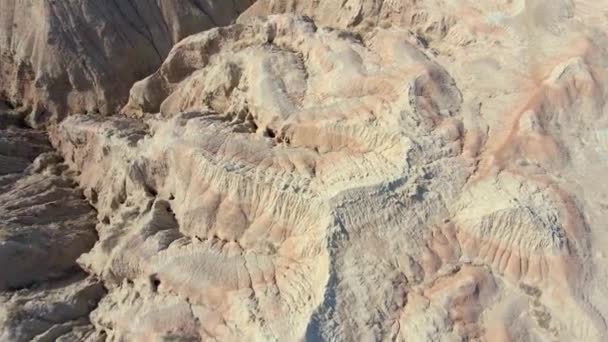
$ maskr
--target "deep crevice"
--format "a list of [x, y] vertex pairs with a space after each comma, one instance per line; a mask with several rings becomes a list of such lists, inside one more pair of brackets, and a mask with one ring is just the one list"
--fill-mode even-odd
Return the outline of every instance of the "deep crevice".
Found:
[[158, 274], [154, 274], [150, 276], [150, 285], [153, 292], [158, 292], [158, 289], [161, 284], [161, 282], [157, 275]]
[[272, 129], [268, 127], [267, 127], [264, 134], [267, 137], [273, 138], [273, 140], [276, 136], [276, 132]]

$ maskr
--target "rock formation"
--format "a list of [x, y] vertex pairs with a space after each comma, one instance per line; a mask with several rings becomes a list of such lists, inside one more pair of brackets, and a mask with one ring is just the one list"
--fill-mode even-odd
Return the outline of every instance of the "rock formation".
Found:
[[[600, 1], [361, 1], [311, 1], [259, 0], [233, 24], [190, 35], [176, 44], [156, 71], [132, 85], [129, 97], [115, 100], [123, 108], [111, 116], [72, 113], [43, 132], [23, 129], [18, 116], [3, 115], [0, 215], [5, 223], [0, 232], [0, 254], [21, 255], [19, 262], [1, 259], [8, 272], [0, 273], [0, 337], [10, 341], [37, 339], [129, 341], [169, 340], [190, 341], [605, 341], [608, 337], [607, 235], [602, 227], [608, 216], [608, 188], [601, 179], [608, 171], [608, 18]], [[60, 193], [63, 201], [50, 206]]]
[[250, 0], [221, 1], [209, 0], [170, 0], [166, 1], [130, 0], [125, 1], [85, 0], [52, 1], [40, 0], [0, 0], [0, 100], [5, 100], [29, 114], [30, 124], [36, 126], [61, 119], [71, 113], [94, 113], [111, 114], [116, 112], [124, 103], [132, 83], [153, 72], [162, 62], [173, 45], [186, 36], [219, 25], [228, 25], [250, 4]]
[[[60, 155], [53, 151], [44, 133], [16, 126], [9, 119], [0, 121], [0, 223], [0, 337], [2, 341], [56, 340], [57, 338], [96, 333], [87, 316], [104, 294], [103, 284], [92, 277], [87, 277], [75, 261], [79, 256], [92, 248], [98, 238], [95, 230], [96, 214], [77, 188], [74, 172], [68, 170]], [[11, 116], [3, 115], [4, 119]]]

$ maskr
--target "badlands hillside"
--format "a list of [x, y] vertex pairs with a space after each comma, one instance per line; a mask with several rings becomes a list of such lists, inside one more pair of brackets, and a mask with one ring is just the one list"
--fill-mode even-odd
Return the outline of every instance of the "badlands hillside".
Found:
[[608, 0], [257, 0], [4, 0], [0, 0], [0, 341], [532, 341], [608, 341]]

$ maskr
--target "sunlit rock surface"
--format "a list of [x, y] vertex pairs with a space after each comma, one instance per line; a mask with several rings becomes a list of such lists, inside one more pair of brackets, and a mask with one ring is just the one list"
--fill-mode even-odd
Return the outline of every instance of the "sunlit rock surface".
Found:
[[186, 36], [220, 25], [227, 25], [250, 5], [250, 0], [219, 1], [213, 0], [165, 0], [161, 1], [133, 0], [108, 1], [104, 0], [66, 0], [58, 1], [36, 0], [0, 0], [0, 100], [5, 100], [29, 115], [30, 124], [38, 126], [57, 121], [72, 113], [83, 112], [109, 114], [116, 112], [125, 101], [132, 83], [148, 75], [158, 67], [174, 44]]
[[[88, 283], [104, 286], [91, 308], [72, 307], [76, 318], [64, 319], [65, 339], [124, 341], [174, 340], [265, 341], [598, 341], [608, 340], [607, 232], [608, 186], [602, 181], [608, 170], [608, 36], [608, 17], [601, 1], [403, 1], [259, 1], [247, 10], [236, 23], [192, 35], [177, 43], [157, 70], [133, 85], [119, 112], [107, 117], [88, 114], [73, 115], [48, 128], [49, 146], [43, 132], [12, 128], [6, 142], [26, 139], [32, 147], [2, 155], [16, 160], [2, 170], [10, 177], [32, 177], [51, 170], [74, 181], [93, 210], [92, 217], [97, 235], [71, 259], [89, 275], [61, 285], [72, 295]], [[57, 297], [42, 286], [21, 294], [51, 304]], [[24, 277], [39, 277], [44, 283], [62, 281], [36, 270], [23, 275], [2, 278], [15, 282]], [[4, 323], [5, 336], [19, 341], [18, 323]], [[57, 160], [52, 169], [41, 164], [40, 154]], [[1, 307], [9, 313], [17, 302], [4, 300]], [[14, 202], [19, 195], [2, 195]]]

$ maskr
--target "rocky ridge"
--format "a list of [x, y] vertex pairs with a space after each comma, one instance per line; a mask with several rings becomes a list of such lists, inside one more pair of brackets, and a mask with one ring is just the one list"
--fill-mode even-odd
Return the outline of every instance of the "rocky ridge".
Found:
[[[29, 125], [36, 126], [59, 121], [67, 115], [75, 113], [108, 114], [116, 113], [124, 103], [132, 83], [151, 73], [160, 65], [173, 45], [186, 36], [220, 25], [227, 25], [250, 5], [250, 0], [237, 0], [229, 2], [210, 0], [180, 0], [158, 1], [136, 0], [121, 1], [85, 0], [51, 1], [41, 0], [1, 0], [0, 6], [0, 97], [28, 116]], [[33, 17], [37, 20], [35, 25], [30, 24]]]
[[[446, 2], [332, 1], [258, 1], [233, 24], [189, 36], [174, 46], [156, 72], [133, 85], [120, 113], [106, 118], [87, 114], [72, 115], [48, 129], [53, 153], [39, 133], [10, 128], [9, 143], [27, 136], [34, 151], [2, 152], [18, 169], [5, 172], [33, 183], [40, 172], [75, 180], [97, 217], [74, 213], [84, 222], [96, 222], [96, 243], [73, 251], [66, 266], [56, 256], [50, 260], [63, 270], [80, 254], [77, 264], [86, 272], [67, 280], [37, 271], [6, 279], [17, 283], [26, 274], [51, 282], [69, 281], [58, 295], [44, 286], [25, 289], [2, 302], [6, 312], [15, 312], [21, 300], [48, 303], [86, 291], [95, 299], [89, 308], [76, 303], [61, 323], [49, 328], [28, 328], [43, 336], [97, 340], [246, 340], [537, 341], [572, 340], [601, 341], [606, 339], [606, 236], [602, 228], [608, 189], [597, 181], [606, 172], [606, 57], [608, 21], [597, 4], [584, 1]], [[7, 338], [24, 341], [23, 324], [5, 315], [3, 329]], [[28, 196], [17, 181], [5, 201]], [[27, 226], [19, 229], [35, 235], [51, 228]], [[0, 205], [13, 217], [18, 217], [1, 198]]]

